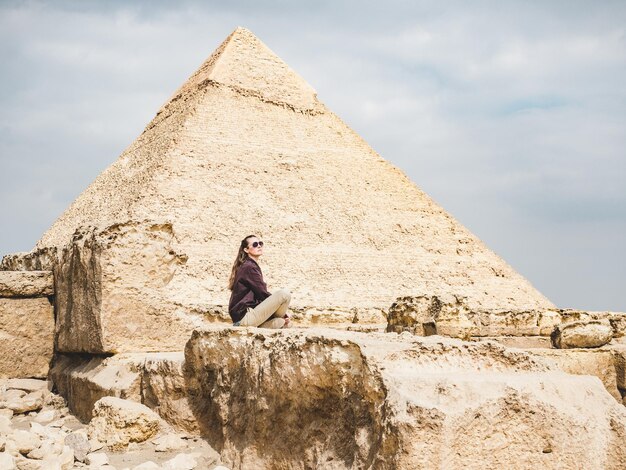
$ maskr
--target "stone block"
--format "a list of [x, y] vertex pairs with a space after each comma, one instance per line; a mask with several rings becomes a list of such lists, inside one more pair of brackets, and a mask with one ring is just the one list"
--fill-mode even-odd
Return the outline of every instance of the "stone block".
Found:
[[170, 351], [181, 350], [193, 329], [204, 324], [203, 315], [183, 309], [171, 300], [169, 284], [177, 270], [185, 268], [186, 256], [175, 251], [173, 227], [169, 224], [129, 223], [112, 226], [102, 230], [89, 229], [76, 234], [72, 243], [63, 250], [55, 270], [57, 319], [56, 328], [58, 351], [96, 354], [147, 351]]
[[440, 296], [426, 296], [402, 297], [397, 299], [388, 310], [387, 319], [387, 332], [399, 332], [408, 331], [417, 335], [424, 335], [437, 334], [445, 336], [468, 339], [472, 337], [507, 336], [535, 336], [540, 334], [540, 328], [539, 323], [543, 310], [494, 310], [472, 309], [469, 305], [467, 298], [455, 295], [444, 295]]
[[54, 287], [52, 271], [0, 271], [0, 297], [35, 297], [50, 296], [54, 294]]
[[34, 250], [30, 252], [22, 252], [5, 255], [0, 262], [0, 271], [52, 271], [56, 261], [57, 251], [57, 247], [48, 247]]
[[114, 397], [103, 397], [94, 404], [93, 418], [89, 425], [88, 431], [89, 437], [102, 443], [112, 450], [121, 450], [125, 448], [131, 443], [140, 443], [148, 440], [168, 427], [158, 415], [147, 407], [139, 403]]
[[186, 374], [191, 406], [205, 439], [220, 452], [224, 464], [238, 468], [393, 468], [402, 469], [425, 468], [511, 468], [622, 468], [626, 463], [626, 450], [622, 444], [626, 434], [626, 410], [611, 397], [596, 377], [569, 375], [543, 360], [519, 350], [509, 350], [492, 342], [466, 342], [434, 336], [420, 337], [408, 334], [361, 333], [316, 329], [273, 331], [231, 329], [195, 331], [186, 346]]
[[612, 338], [613, 330], [608, 320], [581, 320], [559, 325], [555, 328], [551, 336], [553, 346], [560, 349], [579, 348], [594, 348], [602, 346], [610, 342]]
[[618, 402], [622, 403], [622, 397], [618, 387], [623, 384], [618, 384], [618, 379], [615, 354], [611, 349], [529, 349], [527, 352], [547, 360], [563, 371], [571, 374], [582, 375], [590, 375], [598, 377], [602, 382], [607, 390]]
[[177, 353], [154, 353], [146, 355], [141, 369], [142, 373], [142, 399], [144, 404], [152, 409], [177, 430], [193, 434], [198, 434], [198, 425], [189, 405], [187, 393], [187, 386], [184, 374], [184, 355], [182, 351]]
[[94, 404], [103, 397], [110, 396], [141, 402], [141, 369], [143, 358], [132, 355], [120, 355], [109, 357], [70, 356], [59, 354], [50, 372], [50, 377], [57, 392], [65, 398], [68, 407], [82, 422], [89, 422], [92, 417], [92, 412]]
[[140, 402], [152, 409], [177, 430], [197, 435], [198, 427], [193, 414], [189, 406], [187, 396], [187, 388], [183, 372], [184, 364], [184, 353], [179, 352], [122, 354], [104, 358], [58, 355], [49, 375], [59, 394], [64, 397], [70, 410], [83, 422], [87, 422], [91, 419], [93, 406], [102, 397], [111, 396]]
[[495, 341], [508, 348], [531, 349], [551, 349], [551, 342], [549, 337], [541, 336], [497, 336], [495, 337], [478, 337], [472, 338], [472, 340], [479, 341]]
[[49, 368], [49, 364], [52, 358], [54, 337], [54, 317], [53, 306], [46, 297], [38, 298], [0, 298], [0, 378], [46, 378]]

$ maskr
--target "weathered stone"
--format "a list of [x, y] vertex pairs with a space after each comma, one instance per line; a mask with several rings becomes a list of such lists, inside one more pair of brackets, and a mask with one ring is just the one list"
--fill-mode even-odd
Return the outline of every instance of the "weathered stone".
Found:
[[403, 297], [396, 299], [389, 309], [387, 315], [387, 326], [386, 331], [400, 333], [404, 331], [408, 331], [419, 336], [426, 336], [429, 334], [436, 334], [436, 330], [429, 330], [427, 325], [431, 324], [434, 328], [435, 319], [435, 315], [440, 307], [438, 297], [417, 296], [415, 297]]
[[[204, 323], [200, 314], [182, 314], [177, 306], [166, 298], [165, 293], [170, 291], [169, 281], [186, 262], [186, 256], [177, 254], [174, 250], [174, 233], [170, 224], [128, 223], [113, 226], [101, 231], [87, 231], [76, 234], [72, 243], [62, 251], [55, 274], [58, 291], [56, 297], [57, 320], [56, 324], [57, 348], [60, 352], [113, 353], [132, 351], [181, 350], [192, 329]], [[150, 299], [144, 296], [149, 289]]]
[[609, 321], [613, 330], [613, 338], [621, 338], [626, 336], [626, 313], [622, 312], [606, 312], [606, 317]]
[[185, 379], [183, 374], [184, 354], [180, 352], [162, 353], [121, 354], [106, 358], [84, 358], [73, 356], [59, 355], [50, 374], [57, 390], [67, 401], [69, 407], [84, 423], [90, 420], [93, 406], [97, 400], [105, 396], [114, 396], [143, 403], [156, 412], [177, 430], [197, 434], [198, 427], [188, 403]]
[[183, 372], [184, 362], [184, 353], [169, 353], [147, 354], [142, 369], [142, 403], [152, 409], [177, 430], [192, 433], [197, 433], [198, 425], [189, 405], [187, 394], [187, 386]]
[[608, 320], [587, 320], [567, 323], [556, 326], [551, 336], [553, 346], [560, 349], [577, 348], [593, 348], [602, 346], [610, 342], [612, 338], [612, 328]]
[[53, 367], [50, 372], [50, 376], [58, 393], [66, 399], [68, 408], [83, 422], [88, 422], [91, 418], [94, 404], [102, 397], [111, 396], [141, 402], [141, 365], [145, 358], [141, 355], [118, 355], [106, 358], [98, 357], [93, 358], [87, 357], [58, 355]]
[[177, 435], [173, 434], [165, 434], [153, 440], [153, 444], [155, 445], [155, 452], [167, 452], [179, 450], [183, 449], [188, 446], [184, 439]]
[[64, 440], [64, 444], [69, 447], [73, 450], [75, 459], [81, 462], [85, 462], [87, 454], [91, 451], [91, 447], [86, 432], [82, 431], [76, 431], [67, 435]]
[[18, 430], [14, 430], [10, 437], [13, 441], [17, 450], [22, 454], [26, 455], [33, 450], [39, 447], [41, 443], [40, 439], [34, 434], [30, 433], [26, 431]]
[[0, 470], [14, 470], [15, 468], [15, 458], [11, 455], [5, 452], [0, 452]]
[[472, 338], [473, 341], [494, 341], [504, 346], [509, 348], [532, 349], [549, 349], [552, 347], [550, 338], [543, 336], [497, 336], [493, 337], [484, 337]]
[[[44, 399], [42, 391], [35, 391], [24, 395], [18, 398], [17, 397], [13, 397], [0, 402], [0, 406], [10, 409], [16, 414], [27, 413], [33, 411], [37, 411], [42, 408]], [[13, 392], [13, 389], [6, 393]]]
[[54, 332], [54, 319], [53, 308], [48, 298], [27, 298], [23, 299], [11, 298], [0, 298], [0, 377], [46, 377], [53, 352]]
[[[54, 469], [56, 470], [60, 468], [59, 466], [50, 466], [46, 467], [43, 461], [30, 459], [19, 454], [16, 459], [16, 468], [19, 470], [48, 470]], [[47, 461], [45, 464], [49, 464]]]
[[35, 422], [31, 422], [31, 432], [32, 432], [42, 437], [51, 437], [47, 435], [49, 430], [44, 426], [39, 423]]
[[0, 388], [0, 408], [8, 408], [6, 405], [7, 403], [15, 401], [20, 400], [26, 395], [25, 391], [17, 389], [10, 389], [2, 391]]
[[[194, 332], [186, 348], [186, 369], [192, 405], [204, 437], [220, 452], [224, 462], [237, 468], [315, 468], [332, 462], [333, 468], [514, 468], [618, 468], [626, 464], [626, 453], [621, 442], [626, 436], [626, 410], [614, 400], [595, 377], [569, 375], [519, 350], [509, 350], [490, 342], [466, 343], [434, 336], [423, 338], [407, 335], [343, 332], [320, 329], [272, 331], [227, 329]], [[259, 448], [259, 443], [274, 443]]]
[[[569, 323], [577, 321], [604, 320], [608, 320], [613, 330], [613, 338], [620, 338], [626, 335], [626, 313], [622, 312], [598, 311], [586, 311], [571, 309], [561, 309], [557, 311], [559, 316], [559, 321], [552, 326], [556, 326], [561, 323]], [[552, 333], [553, 328], [544, 333], [548, 335]]]
[[567, 373], [579, 375], [592, 375], [598, 377], [602, 382], [607, 390], [618, 402], [622, 401], [621, 395], [618, 389], [614, 354], [611, 350], [601, 349], [533, 349], [526, 352], [547, 359], [557, 367]]
[[6, 416], [0, 416], [0, 436], [4, 435], [5, 436], [12, 432], [11, 418]]
[[174, 457], [163, 464], [162, 467], [165, 470], [192, 470], [196, 467], [198, 463], [196, 458], [192, 455], [188, 454], [179, 454]]
[[43, 391], [47, 390], [48, 386], [47, 380], [30, 379], [20, 378], [15, 378], [6, 380], [6, 388], [11, 389], [21, 390], [27, 392], [39, 391]]
[[144, 405], [114, 397], [105, 397], [96, 402], [93, 412], [94, 416], [89, 425], [88, 432], [90, 438], [98, 440], [111, 449], [122, 449], [132, 442], [143, 442], [153, 437], [160, 431], [165, 429], [166, 425], [158, 415]]
[[623, 402], [626, 406], [626, 345], [616, 345], [611, 347], [611, 351], [614, 357], [614, 361], [616, 374], [616, 385], [622, 397]]
[[0, 408], [0, 419], [3, 417], [8, 418], [9, 420], [13, 417], [14, 413], [12, 410], [4, 408]]
[[29, 297], [27, 298], [49, 296], [54, 295], [54, 285], [52, 271], [0, 271], [0, 297]]
[[73, 468], [74, 460], [74, 450], [67, 446], [63, 446], [63, 450], [57, 459], [54, 460], [58, 461], [62, 470], [68, 470]]
[[109, 457], [104, 453], [89, 453], [86, 458], [86, 463], [93, 467], [96, 467], [106, 465], [109, 463]]
[[53, 410], [47, 410], [39, 413], [34, 419], [34, 421], [39, 423], [46, 424], [51, 422], [55, 420], [56, 416], [56, 412]]
[[162, 468], [159, 465], [152, 461], [148, 461], [133, 467], [133, 470], [158, 470]]
[[0, 262], [0, 271], [52, 271], [57, 259], [57, 250], [55, 246], [49, 248], [37, 249], [30, 252], [21, 252], [5, 255]]
[[502, 310], [494, 309], [488, 310], [471, 308], [467, 298], [453, 295], [444, 295], [440, 296], [427, 296], [405, 297], [398, 298], [390, 308], [387, 315], [387, 331], [399, 333], [406, 331], [422, 336], [436, 334], [467, 339], [471, 337], [498, 336], [535, 336], [540, 334], [540, 319], [545, 310]]

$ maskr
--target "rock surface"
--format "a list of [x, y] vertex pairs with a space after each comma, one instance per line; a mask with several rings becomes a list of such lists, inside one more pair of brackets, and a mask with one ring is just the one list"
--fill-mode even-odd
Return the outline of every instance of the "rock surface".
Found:
[[188, 399], [188, 389], [184, 373], [184, 352], [170, 353], [146, 354], [141, 369], [142, 381], [141, 379], [143, 403], [155, 411], [167, 422], [177, 430], [194, 434], [198, 434], [198, 425], [190, 407]]
[[114, 397], [103, 397], [94, 405], [93, 416], [88, 428], [89, 437], [101, 442], [114, 451], [126, 448], [131, 442], [138, 443], [146, 441], [154, 437], [161, 431], [165, 430], [167, 426], [157, 414], [142, 404]]
[[59, 394], [66, 399], [69, 408], [83, 423], [91, 420], [93, 407], [98, 400], [104, 397], [109, 396], [141, 402], [141, 366], [144, 356], [126, 355], [117, 355], [110, 357], [96, 357], [70, 356], [59, 354], [56, 359], [55, 363], [50, 372], [50, 376]]
[[186, 382], [183, 373], [184, 356], [182, 352], [156, 353], [121, 354], [106, 358], [95, 358], [58, 355], [50, 374], [60, 395], [66, 399], [68, 406], [84, 423], [91, 419], [93, 407], [96, 401], [105, 396], [112, 396], [140, 402], [152, 409], [177, 430], [194, 434], [198, 431], [197, 423], [188, 403]]
[[[181, 350], [192, 329], [204, 323], [200, 315], [181, 315], [176, 305], [167, 299], [165, 294], [170, 288], [169, 284], [175, 274], [186, 262], [186, 256], [177, 254], [173, 249], [174, 235], [171, 224], [130, 223], [115, 225], [100, 231], [89, 230], [76, 233], [72, 244], [63, 250], [54, 273], [57, 280], [56, 313], [57, 350], [61, 352], [114, 353], [124, 352]], [[152, 293], [149, 298], [143, 296], [148, 291]]]
[[[171, 432], [152, 441], [140, 444], [132, 443], [122, 452], [111, 451], [96, 441], [87, 441], [87, 427], [70, 415], [62, 398], [48, 391], [47, 381], [25, 380], [0, 380], [0, 390], [6, 390], [15, 400], [28, 396], [24, 390], [6, 387], [19, 386], [27, 390], [45, 394], [43, 410], [24, 414], [3, 413], [6, 409], [0, 407], [0, 468], [35, 470], [42, 470], [87, 468], [102, 470], [136, 468], [162, 468], [183, 449], [196, 460], [198, 469], [212, 469], [219, 461], [219, 455], [200, 439], [187, 439], [183, 436]], [[54, 413], [56, 421], [48, 423], [40, 417]], [[151, 465], [141, 467], [141, 463], [152, 461]], [[93, 464], [87, 465], [87, 460]]]
[[405, 331], [422, 336], [437, 334], [464, 339], [486, 337], [527, 337], [550, 336], [556, 327], [562, 324], [577, 321], [600, 321], [611, 326], [613, 337], [623, 337], [626, 331], [626, 312], [591, 312], [568, 309], [505, 310], [493, 309], [489, 310], [472, 308], [466, 298], [448, 294], [446, 295], [407, 296], [397, 298], [388, 310], [386, 331], [400, 333]]
[[[493, 343], [466, 343], [434, 336], [421, 338], [410, 335], [349, 333], [319, 329], [270, 332], [248, 329], [195, 331], [185, 350], [192, 403], [203, 433], [232, 468], [308, 468], [324, 466], [335, 468], [512, 468], [622, 468], [626, 463], [626, 452], [622, 444], [626, 430], [626, 410], [610, 396], [595, 377], [568, 375], [520, 351], [508, 350]], [[261, 442], [275, 443], [260, 447]]]
[[602, 382], [609, 393], [620, 403], [622, 402], [622, 396], [619, 389], [618, 376], [618, 371], [616, 361], [615, 351], [608, 349], [538, 349], [526, 350], [529, 354], [541, 357], [565, 372], [578, 375], [589, 375], [598, 377]]
[[577, 321], [558, 325], [554, 330], [551, 336], [553, 346], [560, 349], [579, 348], [594, 348], [602, 346], [610, 342], [613, 336], [613, 330], [608, 320], [590, 320], [586, 321]]
[[46, 377], [49, 370], [49, 364], [52, 358], [54, 338], [54, 319], [53, 306], [46, 297], [39, 298], [0, 298], [0, 378], [23, 377]]
[[54, 295], [54, 289], [53, 276], [51, 271], [0, 271], [0, 297], [42, 297]]

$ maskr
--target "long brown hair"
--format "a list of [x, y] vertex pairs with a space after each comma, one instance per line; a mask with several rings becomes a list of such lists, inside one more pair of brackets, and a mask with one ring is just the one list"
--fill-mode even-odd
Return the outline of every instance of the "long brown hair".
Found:
[[255, 235], [249, 235], [241, 241], [237, 256], [233, 265], [228, 283], [228, 289], [233, 290], [236, 273], [238, 269], [249, 255], [243, 250], [248, 247], [248, 240], [252, 238], [259, 238]]

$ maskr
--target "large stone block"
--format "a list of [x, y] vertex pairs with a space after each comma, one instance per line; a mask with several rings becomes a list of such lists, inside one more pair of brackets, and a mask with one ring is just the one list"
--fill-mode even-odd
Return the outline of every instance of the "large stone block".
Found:
[[89, 425], [88, 430], [90, 438], [100, 442], [113, 450], [123, 450], [131, 443], [140, 443], [152, 438], [167, 427], [158, 415], [147, 407], [139, 403], [114, 397], [103, 397], [95, 403], [93, 414], [93, 418]]
[[35, 297], [50, 296], [54, 294], [54, 285], [52, 271], [0, 271], [0, 297]]
[[99, 399], [108, 396], [121, 398], [142, 403], [152, 409], [171, 425], [180, 431], [194, 434], [198, 434], [198, 427], [187, 400], [187, 388], [183, 371], [185, 355], [181, 352], [121, 354], [109, 357], [94, 357], [71, 355], [58, 355], [49, 375], [58, 393], [65, 398], [71, 411], [83, 421], [88, 422], [91, 418], [94, 405]]
[[462, 338], [493, 336], [535, 336], [540, 334], [539, 320], [544, 310], [500, 310], [496, 309], [488, 310], [471, 308], [467, 298], [455, 295], [443, 295], [439, 296], [410, 296], [398, 298], [389, 309], [387, 317], [387, 332], [399, 332], [408, 331], [418, 335], [440, 334], [446, 336]]
[[57, 355], [54, 365], [50, 371], [50, 378], [56, 391], [66, 399], [69, 408], [82, 422], [89, 422], [92, 417], [93, 406], [99, 399], [109, 396], [141, 402], [141, 368], [144, 357], [133, 355], [119, 355], [111, 357], [94, 357], [75, 355]]
[[610, 342], [613, 334], [613, 330], [608, 320], [585, 320], [562, 324], [555, 327], [551, 336], [553, 347], [562, 349], [577, 348], [594, 348], [602, 346]]
[[[181, 307], [172, 299], [173, 288], [169, 284], [177, 271], [184, 268], [187, 258], [175, 250], [175, 237], [171, 224], [128, 223], [109, 227], [103, 230], [90, 229], [76, 233], [73, 242], [64, 249], [59, 258], [55, 272], [57, 287], [56, 303], [57, 313], [56, 334], [57, 348], [59, 352], [104, 353], [181, 350], [193, 329], [203, 324], [203, 315]], [[186, 287], [179, 287], [174, 289], [177, 295], [184, 295]]]
[[518, 469], [539, 468], [625, 468], [626, 454], [622, 441], [626, 436], [626, 410], [609, 395], [596, 377], [569, 375], [521, 351], [508, 350], [492, 342], [469, 343], [433, 336], [424, 338], [406, 334], [362, 334], [319, 329], [272, 331], [246, 329], [195, 331], [185, 349], [186, 374], [192, 408], [203, 434], [231, 468], [359, 468], [406, 469], [455, 468], [475, 469], [496, 468]]
[[618, 380], [615, 353], [610, 349], [533, 349], [526, 352], [546, 359], [565, 372], [578, 375], [592, 375], [598, 377], [602, 382], [607, 390], [618, 402], [622, 403], [622, 397], [618, 387]]
[[57, 247], [46, 247], [37, 249], [30, 252], [21, 252], [5, 255], [0, 262], [0, 271], [49, 271], [53, 270], [57, 257]]
[[146, 354], [142, 369], [142, 403], [152, 409], [177, 430], [193, 434], [198, 434], [198, 425], [189, 405], [186, 380], [184, 374], [184, 353], [180, 352]]
[[45, 296], [38, 298], [0, 298], [0, 377], [31, 377], [42, 378], [47, 376], [48, 371], [53, 352], [54, 332], [54, 317], [53, 306]]

